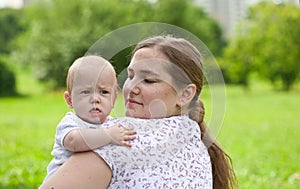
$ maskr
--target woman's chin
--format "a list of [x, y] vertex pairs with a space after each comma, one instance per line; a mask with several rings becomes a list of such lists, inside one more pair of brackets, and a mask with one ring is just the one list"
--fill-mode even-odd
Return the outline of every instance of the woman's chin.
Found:
[[126, 116], [128, 117], [132, 117], [136, 118], [145, 119], [151, 118], [151, 116], [149, 116], [146, 114], [142, 114], [142, 113], [137, 111], [127, 110], [125, 113]]

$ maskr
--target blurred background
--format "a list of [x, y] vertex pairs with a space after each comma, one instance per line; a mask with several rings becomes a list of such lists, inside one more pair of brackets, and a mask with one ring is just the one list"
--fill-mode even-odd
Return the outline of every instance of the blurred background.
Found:
[[[56, 124], [68, 110], [63, 99], [67, 69], [76, 58], [82, 56], [99, 39], [106, 34], [123, 26], [143, 22], [162, 22], [178, 26], [191, 32], [206, 44], [215, 57], [222, 71], [227, 90], [227, 107], [222, 129], [217, 138], [231, 157], [235, 168], [240, 188], [300, 188], [300, 145], [298, 141], [300, 130], [299, 126], [300, 122], [300, 6], [298, 0], [76, 0], [67, 2], [62, 0], [0, 0], [0, 163], [0, 188], [36, 188], [42, 181], [46, 173], [46, 167], [51, 158], [50, 154], [53, 144]], [[118, 72], [122, 71], [128, 64], [131, 49], [127, 48], [117, 54], [110, 60]], [[204, 89], [203, 100], [210, 100]], [[209, 119], [211, 107], [207, 106], [207, 115]], [[118, 106], [124, 106], [119, 102]]]

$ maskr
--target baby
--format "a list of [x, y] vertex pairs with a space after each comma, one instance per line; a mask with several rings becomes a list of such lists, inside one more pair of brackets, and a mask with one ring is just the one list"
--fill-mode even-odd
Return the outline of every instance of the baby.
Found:
[[79, 152], [88, 151], [109, 144], [123, 145], [126, 146], [131, 147], [130, 140], [134, 140], [136, 132], [134, 130], [122, 127], [118, 124], [111, 127], [101, 127], [101, 124], [112, 118], [109, 115], [117, 98], [118, 88], [115, 70], [111, 64], [106, 60], [99, 56], [89, 56], [81, 57], [76, 60], [69, 69], [67, 77], [67, 91], [64, 92], [64, 98], [69, 108], [74, 109], [74, 112], [68, 112], [59, 123], [56, 130], [55, 143], [51, 153], [54, 157], [47, 168], [47, 175], [45, 180], [49, 178], [74, 152]]

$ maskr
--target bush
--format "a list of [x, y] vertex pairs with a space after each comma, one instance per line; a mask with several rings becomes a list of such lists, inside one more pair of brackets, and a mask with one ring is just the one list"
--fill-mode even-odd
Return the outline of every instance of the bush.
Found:
[[300, 12], [298, 7], [294, 5], [282, 3], [278, 5], [270, 2], [262, 2], [250, 8], [248, 12], [248, 17], [237, 25], [234, 37], [230, 40], [228, 45], [225, 49], [223, 58], [225, 59], [224, 66], [231, 80], [247, 85], [247, 77], [252, 73], [257, 73], [261, 78], [266, 79], [271, 83], [275, 89], [290, 90], [298, 81], [300, 73], [300, 66], [299, 62], [300, 58], [300, 40], [299, 36], [300, 30]]
[[23, 18], [23, 11], [18, 9], [19, 10], [7, 8], [2, 8], [4, 9], [0, 9], [0, 27], [1, 25], [0, 34], [0, 53], [3, 54], [9, 54], [10, 51], [15, 49], [12, 43], [12, 42], [16, 37], [18, 35], [25, 30], [26, 26], [22, 19]]
[[4, 61], [0, 59], [0, 92], [0, 96], [9, 96], [16, 95], [16, 79], [15, 75], [9, 68], [5, 63]]
[[[224, 44], [220, 28], [215, 21], [211, 18], [199, 7], [195, 7], [191, 1], [173, 0], [164, 0], [153, 2], [148, 1], [126, 0], [104, 0], [100, 1], [96, 0], [83, 0], [71, 1], [67, 4], [62, 0], [57, 0], [53, 1], [39, 1], [39, 3], [32, 3], [24, 9], [23, 21], [27, 31], [18, 36], [12, 58], [22, 64], [31, 66], [35, 69], [37, 69], [36, 76], [39, 80], [45, 82], [55, 89], [65, 88], [65, 79], [67, 74], [67, 70], [72, 62], [77, 58], [84, 55], [89, 48], [101, 37], [118, 28], [132, 24], [149, 21], [166, 23], [180, 27], [190, 31], [205, 43], [211, 49], [213, 53], [219, 54]], [[111, 61], [118, 71], [125, 69], [124, 61], [128, 56], [126, 49], [113, 57]], [[111, 48], [116, 48], [130, 39], [119, 38], [118, 41], [108, 43], [107, 47]], [[180, 7], [181, 11], [172, 11]], [[155, 32], [155, 28], [151, 28], [150, 32]], [[100, 49], [96, 54], [103, 53]], [[133, 34], [138, 37], [139, 34]]]

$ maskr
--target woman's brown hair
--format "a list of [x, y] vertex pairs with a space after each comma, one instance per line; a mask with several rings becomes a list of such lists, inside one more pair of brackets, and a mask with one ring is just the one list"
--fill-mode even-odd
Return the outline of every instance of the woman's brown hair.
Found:
[[[231, 159], [228, 154], [226, 154], [219, 144], [210, 136], [208, 128], [204, 120], [204, 114], [205, 114], [203, 102], [198, 98], [202, 89], [204, 81], [204, 78], [202, 62], [202, 58], [200, 53], [195, 46], [194, 46], [188, 41], [182, 38], [176, 38], [169, 36], [156, 36], [144, 40], [137, 44], [137, 45], [133, 51], [133, 53], [139, 49], [147, 47], [158, 47], [160, 52], [161, 52], [169, 58], [169, 60], [183, 70], [188, 77], [191, 83], [195, 84], [197, 88], [196, 93], [190, 105], [189, 110], [189, 117], [194, 120], [197, 121], [201, 131], [201, 138], [203, 142], [207, 148], [210, 156], [212, 166], [213, 182], [213, 189], [230, 189], [235, 188], [237, 184], [236, 179], [232, 165]], [[175, 75], [172, 77], [176, 78]]]

